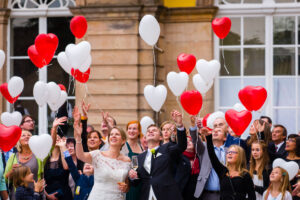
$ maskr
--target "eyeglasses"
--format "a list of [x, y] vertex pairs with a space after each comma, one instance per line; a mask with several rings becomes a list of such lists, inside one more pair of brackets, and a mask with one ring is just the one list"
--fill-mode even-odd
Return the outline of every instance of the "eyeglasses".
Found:
[[230, 151], [226, 152], [226, 154], [238, 154], [238, 152], [234, 151]]
[[291, 138], [286, 141], [290, 142], [295, 142], [297, 141], [293, 138]]
[[35, 121], [33, 120], [28, 120], [24, 121], [24, 123], [35, 123]]

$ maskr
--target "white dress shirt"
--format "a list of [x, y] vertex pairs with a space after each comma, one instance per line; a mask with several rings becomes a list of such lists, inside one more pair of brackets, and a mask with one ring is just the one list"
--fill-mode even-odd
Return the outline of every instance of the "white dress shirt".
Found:
[[[151, 149], [148, 149], [147, 152], [146, 157], [144, 163], [144, 167], [146, 171], [150, 174], [151, 170], [151, 162], [152, 156]], [[151, 184], [150, 186], [149, 196], [148, 200], [157, 200], [156, 196], [155, 195]], [[159, 146], [158, 146], [153, 149], [157, 150]]]

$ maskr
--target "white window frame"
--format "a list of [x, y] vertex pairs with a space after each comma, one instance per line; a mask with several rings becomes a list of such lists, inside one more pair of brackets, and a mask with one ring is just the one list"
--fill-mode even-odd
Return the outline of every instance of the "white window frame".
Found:
[[[300, 48], [300, 44], [298, 44], [298, 38], [296, 34], [298, 34], [298, 15], [300, 18], [299, 8], [300, 10], [300, 3], [276, 3], [272, 0], [263, 0], [263, 3], [255, 4], [248, 4], [244, 3], [238, 4], [218, 4], [218, 0], [216, 0], [215, 5], [219, 7], [217, 17], [241, 18], [240, 34], [241, 42], [239, 46], [225, 46], [226, 49], [233, 48], [244, 49], [244, 47], [250, 48], [261, 47], [259, 48], [265, 47], [265, 75], [261, 76], [246, 76], [252, 78], [265, 78], [265, 87], [268, 92], [268, 100], [266, 107], [264, 108], [265, 114], [273, 118], [274, 116], [273, 109], [280, 108], [297, 109], [296, 116], [296, 131], [300, 130], [300, 124], [298, 124], [298, 116], [297, 112], [299, 112], [300, 106], [298, 102], [299, 97], [298, 90], [298, 80], [300, 77], [298, 74], [298, 49]], [[288, 107], [281, 106], [277, 107], [273, 105], [273, 80], [278, 77], [283, 78], [293, 78], [296, 82], [296, 106], [286, 106]], [[289, 45], [273, 45], [273, 16], [295, 16], [295, 44]], [[278, 76], [273, 74], [273, 47], [288, 47], [295, 48], [295, 75], [282, 75]], [[244, 17], [265, 17], [265, 45], [243, 45], [244, 37], [244, 30], [243, 25], [244, 21]], [[243, 82], [245, 76], [243, 71], [244, 61], [244, 55], [242, 50], [240, 61], [241, 67], [240, 76], [217, 76], [214, 86], [214, 94], [215, 100], [214, 102], [215, 110], [225, 109], [229, 109], [233, 107], [226, 107], [220, 106], [220, 79], [233, 78], [241, 78], [241, 84], [242, 88], [246, 86]], [[214, 34], [214, 58], [218, 60], [221, 58], [220, 51], [219, 38]], [[237, 93], [232, 95], [238, 95]]]
[[[10, 18], [8, 21], [7, 32], [7, 63], [6, 68], [7, 66], [6, 75], [8, 81], [10, 77], [11, 70], [10, 65], [10, 59], [29, 59], [29, 56], [10, 56], [10, 49], [11, 19], [14, 18], [38, 18], [39, 20], [38, 28], [39, 34], [43, 33], [47, 33], [47, 17], [68, 17], [73, 16], [68, 7], [48, 8], [44, 1], [39, 0], [40, 6], [37, 8], [26, 8], [11, 9]], [[47, 106], [49, 105], [45, 105], [42, 107], [38, 106], [38, 122], [39, 120], [38, 129], [38, 134], [48, 133], [48, 111]], [[47, 83], [47, 66], [44, 67], [38, 70], [39, 80], [44, 82]], [[29, 97], [19, 97], [18, 100], [34, 100], [33, 95]], [[11, 112], [11, 104], [8, 102], [6, 102], [6, 110]], [[76, 96], [68, 96], [67, 100], [74, 100]], [[8, 7], [11, 8], [11, 3], [15, 0], [9, 0]], [[72, 0], [67, 0], [72, 2], [75, 6], [75, 2]], [[55, 59], [58, 56], [54, 56]], [[54, 0], [51, 2], [50, 3], [54, 2]]]

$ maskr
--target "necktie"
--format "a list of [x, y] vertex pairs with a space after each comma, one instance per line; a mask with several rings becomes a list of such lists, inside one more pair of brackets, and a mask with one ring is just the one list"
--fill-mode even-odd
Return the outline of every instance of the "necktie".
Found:
[[275, 150], [277, 153], [278, 149], [278, 146], [275, 146]]
[[151, 154], [151, 155], [147, 155], [145, 160], [144, 167], [149, 174], [150, 174], [151, 170], [151, 166], [152, 153], [151, 152], [147, 152]]

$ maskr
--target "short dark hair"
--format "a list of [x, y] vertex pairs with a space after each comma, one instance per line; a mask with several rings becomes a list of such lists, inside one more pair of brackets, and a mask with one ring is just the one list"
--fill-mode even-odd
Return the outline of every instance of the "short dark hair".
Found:
[[98, 136], [101, 141], [102, 137], [102, 136], [99, 131], [95, 130], [92, 131], [87, 134], [87, 140], [92, 134], [93, 133], [95, 132]]
[[67, 137], [66, 144], [73, 143], [75, 147], [76, 142], [74, 138], [72, 137], [68, 138]]
[[288, 137], [288, 139], [293, 138], [297, 139], [296, 140], [296, 148], [295, 152], [296, 156], [300, 157], [300, 136], [296, 134], [290, 134]]
[[266, 116], [261, 116], [260, 119], [266, 118], [269, 124], [272, 124], [272, 119], [270, 117]]
[[147, 128], [147, 132], [148, 130], [148, 129], [152, 127], [156, 127], [158, 130], [161, 136], [162, 136], [162, 134], [161, 130], [157, 125], [153, 124], [149, 125]]
[[287, 137], [287, 130], [284, 126], [280, 124], [276, 124], [275, 126], [274, 124], [274, 128], [275, 128], [279, 127], [283, 129], [283, 136]]
[[30, 115], [24, 115], [22, 118], [22, 120], [20, 125], [23, 125], [25, 123], [25, 119], [29, 117], [30, 118], [33, 120], [33, 117]]

